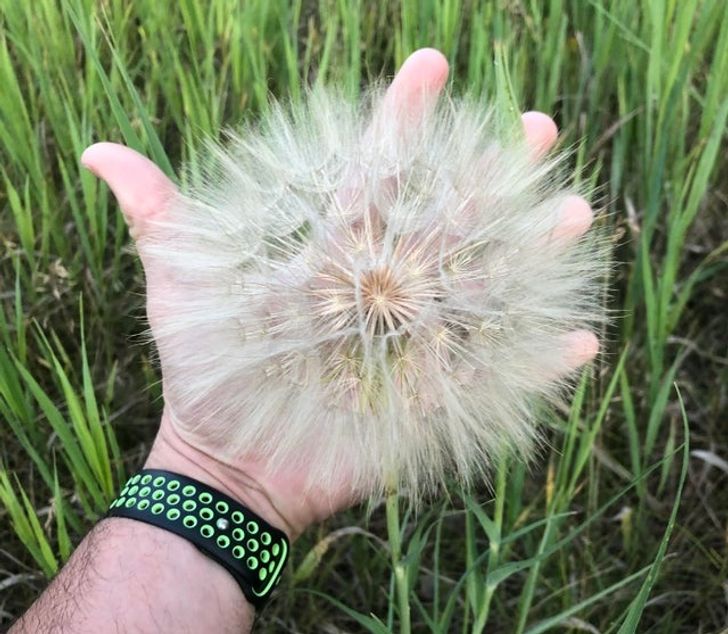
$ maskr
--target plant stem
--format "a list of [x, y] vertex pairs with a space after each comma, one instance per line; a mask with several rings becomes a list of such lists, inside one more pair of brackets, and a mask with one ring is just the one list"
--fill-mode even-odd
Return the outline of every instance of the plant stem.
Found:
[[[496, 569], [499, 561], [501, 544], [500, 539], [503, 532], [503, 520], [506, 491], [507, 460], [500, 460], [498, 467], [495, 500], [495, 510], [493, 520], [498, 530], [498, 541], [490, 540], [489, 544], [488, 573]], [[497, 586], [489, 581], [486, 576], [486, 584], [479, 612], [472, 630], [475, 633], [483, 632], [488, 619], [491, 602]]]
[[400, 621], [400, 634], [410, 634], [411, 630], [409, 595], [409, 582], [406, 568], [401, 558], [402, 550], [399, 510], [399, 499], [396, 488], [391, 488], [386, 498], [386, 510], [388, 537], [395, 580], [396, 590], [398, 597]]

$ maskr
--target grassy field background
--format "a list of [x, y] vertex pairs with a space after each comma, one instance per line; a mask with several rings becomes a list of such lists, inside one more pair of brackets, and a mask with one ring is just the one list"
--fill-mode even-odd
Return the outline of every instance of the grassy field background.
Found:
[[728, 338], [726, 334], [728, 241], [728, 162], [723, 144], [728, 113], [728, 4], [723, 0], [369, 0], [181, 0], [174, 2], [151, 0], [0, 0], [0, 627], [5, 627], [28, 606], [106, 507], [125, 474], [140, 466], [153, 438], [161, 409], [157, 369], [139, 336], [143, 329], [143, 279], [120, 214], [107, 188], [78, 166], [84, 147], [97, 140], [122, 141], [150, 156], [172, 176], [183, 161], [195, 161], [198, 140], [265, 109], [269, 94], [298, 98], [307, 83], [338, 81], [354, 94], [372, 77], [390, 76], [407, 55], [420, 46], [438, 46], [450, 60], [455, 91], [473, 90], [513, 110], [539, 109], [555, 115], [565, 145], [576, 147], [573, 164], [599, 188], [595, 207], [614, 244], [616, 265], [608, 288], [614, 323], [602, 336], [606, 351], [579, 384], [571, 409], [543, 415], [550, 445], [532, 466], [501, 463], [491, 491], [458, 491], [415, 516], [403, 510], [395, 537], [381, 507], [369, 519], [357, 508], [309, 531], [298, 543], [280, 593], [263, 615], [257, 631], [323, 632], [400, 631], [403, 613], [393, 580], [395, 567], [408, 579], [412, 629], [418, 632], [719, 632], [728, 626]]

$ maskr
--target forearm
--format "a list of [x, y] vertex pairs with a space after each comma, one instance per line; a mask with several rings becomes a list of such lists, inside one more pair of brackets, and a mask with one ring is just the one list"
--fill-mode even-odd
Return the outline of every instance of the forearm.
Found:
[[11, 634], [63, 632], [83, 633], [114, 632], [152, 633], [169, 632], [245, 632], [251, 629], [254, 612], [231, 575], [224, 568], [201, 553], [189, 542], [168, 531], [130, 519], [113, 518], [103, 520], [88, 534], [65, 566], [46, 591], [10, 630]]
[[[11, 634], [58, 632], [130, 632], [163, 634], [167, 632], [244, 632], [250, 630], [254, 612], [233, 577], [220, 565], [199, 551], [189, 542], [171, 532], [132, 519], [106, 518], [96, 525], [80, 544], [69, 561], [48, 588], [11, 630]], [[293, 538], [304, 528], [293, 524], [280, 514], [260, 483], [243, 472], [213, 459], [181, 440], [165, 421], [144, 467], [165, 469], [197, 479], [243, 503]]]

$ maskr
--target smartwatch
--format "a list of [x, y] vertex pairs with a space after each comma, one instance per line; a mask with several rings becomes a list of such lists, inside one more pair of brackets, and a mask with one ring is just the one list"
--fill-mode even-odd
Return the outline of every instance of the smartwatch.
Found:
[[237, 582], [247, 599], [258, 609], [265, 604], [280, 580], [290, 549], [290, 543], [285, 533], [269, 524], [253, 512], [226, 495], [194, 479], [182, 475], [159, 469], [143, 469], [130, 477], [115, 500], [111, 504], [105, 517], [123, 517], [137, 520], [165, 529], [190, 541], [203, 553], [227, 569]]

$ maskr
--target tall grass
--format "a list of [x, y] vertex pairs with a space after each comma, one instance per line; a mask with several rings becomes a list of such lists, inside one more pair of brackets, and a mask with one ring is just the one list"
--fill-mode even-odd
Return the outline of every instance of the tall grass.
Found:
[[[0, 1], [0, 412], [1, 592], [6, 620], [22, 612], [102, 511], [128, 470], [138, 467], [153, 436], [160, 409], [159, 379], [149, 350], [136, 344], [143, 307], [141, 271], [130, 252], [124, 224], [106, 187], [79, 168], [78, 158], [86, 145], [101, 139], [124, 142], [148, 155], [173, 177], [180, 162], [195, 162], [197, 142], [266, 108], [270, 93], [298, 98], [307, 83], [338, 82], [355, 94], [369, 78], [388, 75], [419, 46], [437, 46], [449, 57], [455, 90], [472, 90], [498, 102], [509, 117], [526, 108], [553, 112], [562, 130], [562, 143], [575, 148], [574, 170], [599, 187], [599, 220], [613, 236], [617, 260], [609, 294], [616, 326], [601, 334], [607, 348], [599, 364], [580, 380], [570, 407], [543, 416], [550, 444], [534, 466], [503, 462], [494, 474], [492, 490], [458, 491], [415, 516], [390, 499], [368, 520], [356, 509], [309, 531], [297, 545], [290, 577], [262, 619], [260, 630], [322, 631], [327, 626], [353, 631], [540, 632], [553, 628], [605, 632], [718, 630], [728, 619], [722, 584], [728, 570], [724, 531], [728, 504], [719, 457], [728, 455], [727, 434], [718, 425], [728, 377], [724, 328], [715, 311], [725, 299], [727, 163], [723, 144], [728, 116], [728, 4], [722, 0], [398, 0], [207, 0], [100, 2], [92, 0]], [[688, 440], [702, 452], [688, 454]]]

